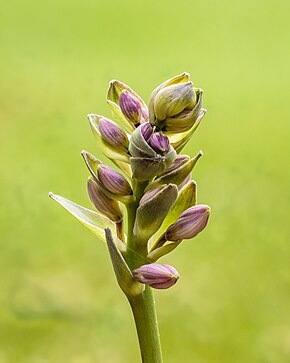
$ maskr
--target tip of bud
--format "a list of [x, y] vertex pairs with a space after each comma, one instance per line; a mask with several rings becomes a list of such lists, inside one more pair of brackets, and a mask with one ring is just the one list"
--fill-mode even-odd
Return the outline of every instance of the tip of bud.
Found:
[[53, 192], [49, 192], [48, 195], [50, 198], [53, 198], [54, 196]]

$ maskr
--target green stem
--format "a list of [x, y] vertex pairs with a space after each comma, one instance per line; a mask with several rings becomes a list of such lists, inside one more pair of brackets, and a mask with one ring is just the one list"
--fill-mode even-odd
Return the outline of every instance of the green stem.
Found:
[[[162, 363], [162, 355], [160, 339], [153, 293], [150, 287], [146, 286], [144, 292], [138, 296], [128, 297], [129, 302], [131, 306], [137, 331], [140, 349], [143, 363]], [[135, 269], [148, 262], [147, 256], [148, 252], [148, 249], [146, 245], [141, 246], [133, 232], [136, 215], [136, 211], [139, 205], [140, 200], [143, 195], [148, 182], [141, 183], [134, 181], [133, 186], [135, 201], [127, 206], [128, 216], [127, 247], [126, 253], [124, 255], [127, 263], [131, 270]]]
[[133, 298], [128, 298], [132, 309], [138, 336], [140, 349], [143, 363], [163, 363], [159, 332], [154, 298], [153, 293], [150, 287], [146, 286], [145, 290], [142, 294], [138, 296]]

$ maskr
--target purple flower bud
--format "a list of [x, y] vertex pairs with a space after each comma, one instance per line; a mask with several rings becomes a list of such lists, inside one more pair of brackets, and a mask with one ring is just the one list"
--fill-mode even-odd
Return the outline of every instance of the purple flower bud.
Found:
[[153, 133], [150, 138], [149, 141], [150, 146], [159, 154], [164, 155], [169, 151], [170, 147], [170, 145], [168, 137], [162, 134], [163, 133], [158, 133]]
[[153, 130], [151, 126], [148, 122], [145, 123], [140, 126], [141, 129], [141, 133], [143, 137], [146, 140], [144, 141], [148, 141], [151, 136], [153, 132]]
[[108, 218], [117, 223], [122, 221], [123, 219], [123, 213], [118, 202], [106, 196], [95, 181], [90, 177], [88, 180], [87, 187], [89, 196], [92, 202], [98, 211], [107, 216]]
[[142, 113], [142, 109], [140, 101], [131, 93], [128, 90], [124, 89], [121, 93], [119, 99], [119, 104], [122, 112], [127, 119], [135, 124], [137, 124], [140, 122]]
[[179, 278], [179, 275], [175, 268], [169, 265], [152, 263], [152, 264], [143, 265], [139, 268], [132, 271], [134, 278], [138, 281], [142, 283], [150, 286], [157, 289], [166, 289], [172, 286], [176, 283]]
[[192, 207], [188, 209], [184, 212], [180, 216], [175, 223], [168, 227], [167, 231], [165, 232], [165, 236], [166, 240], [171, 241], [179, 241], [185, 239], [190, 239], [194, 237], [202, 231], [207, 225], [210, 213], [210, 207], [206, 205], [197, 205]]
[[128, 152], [128, 148], [129, 142], [128, 138], [124, 130], [121, 129], [117, 124], [110, 120], [106, 118], [102, 117], [99, 121], [99, 125], [98, 123], [100, 133], [103, 140], [116, 149], [121, 151]]
[[130, 195], [132, 194], [132, 190], [129, 183], [128, 182], [125, 177], [115, 170], [107, 165], [101, 164], [98, 168], [97, 172], [99, 181], [101, 182], [104, 187], [112, 193], [119, 195]]

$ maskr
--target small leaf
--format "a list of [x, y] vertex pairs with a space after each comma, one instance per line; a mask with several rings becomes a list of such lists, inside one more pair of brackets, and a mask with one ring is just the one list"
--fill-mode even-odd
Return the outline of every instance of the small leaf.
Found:
[[[135, 296], [141, 294], [144, 290], [144, 286], [135, 280], [124, 258], [114, 242], [112, 234], [110, 229], [106, 227], [105, 231], [106, 239], [111, 259], [117, 280], [120, 287], [124, 293], [128, 296]], [[114, 238], [117, 239], [117, 237]]]
[[50, 192], [49, 197], [56, 201], [68, 211], [86, 227], [94, 233], [100, 240], [105, 241], [104, 230], [105, 228], [109, 228], [115, 232], [115, 224], [110, 220], [106, 217], [98, 213], [83, 207], [63, 197], [54, 194]]

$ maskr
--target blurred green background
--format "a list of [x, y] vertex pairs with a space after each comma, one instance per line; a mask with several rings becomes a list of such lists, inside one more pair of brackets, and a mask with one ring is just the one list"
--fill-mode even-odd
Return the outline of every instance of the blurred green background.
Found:
[[105, 246], [95, 240], [94, 236], [46, 196], [50, 190], [89, 207], [86, 186], [87, 171], [80, 156], [83, 148], [101, 157], [87, 122], [85, 114], [95, 112], [110, 116], [105, 97], [108, 82], [115, 78], [129, 84], [147, 101], [153, 88], [167, 78], [184, 71], [190, 72], [195, 84], [205, 90], [204, 105], [208, 111], [203, 123], [184, 151], [193, 155], [201, 148], [205, 154], [193, 173], [199, 185], [199, 202], [212, 205], [212, 216], [208, 229], [195, 239], [184, 244], [162, 261], [174, 265], [182, 275], [179, 283], [172, 290], [156, 292], [165, 363], [290, 363], [290, 291], [289, 202], [289, 31], [290, 0], [200, 1], [100, 1], [96, 0], [68, 1], [9, 0], [1, 4], [1, 84], [0, 88], [1, 142], [1, 178], [0, 201], [1, 205], [0, 302], [0, 363], [136, 363], [140, 360], [132, 317], [125, 299], [117, 287]]

